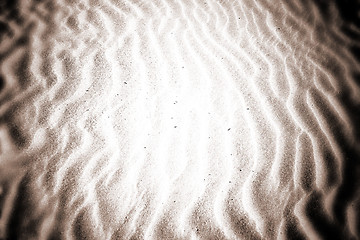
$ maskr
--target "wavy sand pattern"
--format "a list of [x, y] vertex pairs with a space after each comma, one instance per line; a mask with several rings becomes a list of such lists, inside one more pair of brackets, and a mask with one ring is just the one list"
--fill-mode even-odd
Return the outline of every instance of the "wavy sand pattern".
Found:
[[251, 0], [233, 1], [163, 0], [13, 1], [1, 2], [1, 34], [0, 55], [1, 67], [0, 116], [0, 239], [359, 239], [360, 219], [360, 141], [359, 129], [360, 113], [360, 41], [359, 6], [325, 1], [259, 1]]

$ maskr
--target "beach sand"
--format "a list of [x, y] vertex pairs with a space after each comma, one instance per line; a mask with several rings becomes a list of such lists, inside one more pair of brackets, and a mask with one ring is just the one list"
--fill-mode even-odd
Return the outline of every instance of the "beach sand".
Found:
[[273, 1], [123, 0], [68, 0], [46, 1], [6, 0], [0, 4], [0, 188], [0, 239], [359, 239], [360, 221], [360, 36], [359, 6], [348, 1], [342, 5], [337, 1]]

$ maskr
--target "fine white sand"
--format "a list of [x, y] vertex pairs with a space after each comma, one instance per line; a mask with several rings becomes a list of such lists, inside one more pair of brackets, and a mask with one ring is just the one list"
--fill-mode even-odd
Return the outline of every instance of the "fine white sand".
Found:
[[13, 1], [1, 2], [0, 82], [0, 239], [359, 239], [360, 219], [359, 163], [360, 159], [359, 134], [360, 107], [359, 68], [359, 28], [344, 17], [341, 9], [334, 3], [316, 4], [309, 1], [222, 1], [174, 0], [134, 1], [103, 0]]

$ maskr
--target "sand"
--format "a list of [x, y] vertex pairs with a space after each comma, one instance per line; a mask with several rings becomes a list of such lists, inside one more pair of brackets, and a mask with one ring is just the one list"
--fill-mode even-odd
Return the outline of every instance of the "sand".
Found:
[[136, 1], [101, 0], [15, 1], [7, 0], [1, 3], [0, 74], [0, 239], [359, 239], [360, 229], [360, 85], [360, 27], [356, 4], [327, 1], [226, 1], [170, 0]]

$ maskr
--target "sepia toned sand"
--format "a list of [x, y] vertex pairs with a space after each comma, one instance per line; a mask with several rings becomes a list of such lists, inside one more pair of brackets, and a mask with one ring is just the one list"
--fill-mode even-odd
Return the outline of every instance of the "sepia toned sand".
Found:
[[355, 4], [340, 6], [338, 2], [316, 1], [274, 1], [124, 0], [102, 0], [8, 1], [1, 3], [0, 71], [0, 239], [359, 239], [360, 221], [360, 60], [360, 27]]

